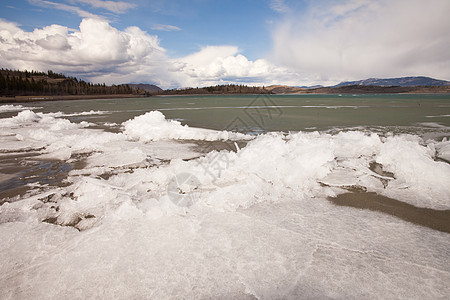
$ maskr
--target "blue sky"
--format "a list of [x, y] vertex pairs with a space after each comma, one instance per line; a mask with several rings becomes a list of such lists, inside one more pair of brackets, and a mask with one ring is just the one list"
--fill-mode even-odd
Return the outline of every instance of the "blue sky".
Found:
[[86, 0], [3, 0], [0, 9], [0, 63], [4, 68], [54, 70], [96, 82], [116, 83], [131, 82], [154, 83], [166, 88], [229, 83], [241, 83], [258, 85], [281, 84], [297, 85], [332, 84], [345, 80], [363, 79], [370, 77], [387, 77], [424, 75], [450, 80], [450, 23], [447, 19], [450, 12], [450, 0], [298, 0], [247, 0], [241, 1], [183, 0], [123, 1]]
[[[125, 1], [131, 5], [121, 13], [94, 7], [88, 3], [79, 3], [68, 1], [27, 1], [5, 0], [0, 17], [17, 23], [25, 30], [31, 31], [35, 28], [40, 28], [54, 24], [64, 25], [76, 29], [80, 23], [81, 17], [75, 13], [56, 8], [47, 2], [59, 3], [77, 7], [93, 14], [106, 17], [112, 26], [122, 30], [130, 26], [136, 26], [151, 34], [159, 36], [161, 46], [167, 49], [173, 56], [183, 56], [198, 50], [204, 45], [237, 45], [251, 59], [256, 59], [265, 54], [271, 46], [270, 29], [270, 23], [279, 18], [279, 13], [271, 9], [271, 2], [262, 0], [238, 1], [179, 0], [175, 1]], [[169, 25], [168, 29], [157, 25]]]

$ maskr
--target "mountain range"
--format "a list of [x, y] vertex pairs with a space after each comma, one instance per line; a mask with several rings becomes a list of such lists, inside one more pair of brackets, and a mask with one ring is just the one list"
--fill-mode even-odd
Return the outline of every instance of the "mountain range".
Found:
[[441, 93], [450, 94], [450, 81], [440, 80], [424, 76], [392, 78], [371, 78], [363, 80], [342, 82], [337, 85], [328, 87], [316, 86], [301, 87], [297, 86], [274, 85], [261, 87], [231, 84], [197, 88], [189, 88], [170, 90], [164, 90], [153, 84], [124, 84], [108, 86], [104, 84], [94, 84], [75, 78], [56, 73], [50, 70], [47, 72], [10, 70], [1, 68], [0, 73], [0, 102], [17, 101], [34, 101], [35, 96], [46, 96], [41, 99], [69, 98], [76, 99], [99, 97], [142, 97], [154, 95], [213, 94], [371, 94], [394, 93]]
[[450, 93], [450, 81], [440, 80], [428, 77], [420, 76], [414, 77], [406, 77], [381, 79], [379, 78], [372, 78], [356, 81], [348, 81], [339, 83], [338, 85], [325, 87], [321, 86], [295, 87], [291, 86], [273, 85], [265, 88], [273, 94], [371, 94], [394, 93]]
[[440, 80], [428, 77], [420, 76], [410, 77], [391, 78], [385, 79], [375, 78], [371, 78], [363, 80], [355, 81], [350, 81], [342, 82], [332, 87], [337, 87], [354, 85], [375, 86], [379, 86], [383, 87], [392, 86], [408, 87], [417, 86], [450, 86], [450, 81]]
[[450, 93], [450, 81], [440, 80], [428, 77], [419, 76], [413, 77], [387, 78], [371, 78], [363, 80], [342, 82], [334, 86], [328, 86], [326, 87], [318, 85], [314, 86], [296, 86], [274, 85], [263, 87], [252, 87], [233, 85], [220, 85], [213, 87], [207, 87], [195, 89], [191, 88], [164, 91], [153, 85], [138, 85], [128, 84], [133, 87], [143, 89], [152, 94], [228, 94], [232, 93], [243, 94], [251, 93], [258, 94], [329, 94], [352, 93], [359, 94], [382, 93]]

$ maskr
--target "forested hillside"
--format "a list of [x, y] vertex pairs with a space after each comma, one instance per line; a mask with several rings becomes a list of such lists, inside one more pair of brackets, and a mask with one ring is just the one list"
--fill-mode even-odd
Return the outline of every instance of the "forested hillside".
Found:
[[138, 89], [134, 89], [127, 85], [116, 85], [108, 86], [104, 84], [94, 84], [80, 80], [74, 77], [68, 77], [62, 74], [56, 73], [50, 70], [47, 73], [34, 71], [20, 71], [4, 69], [0, 69], [0, 96], [7, 96], [62, 95], [88, 95], [141, 94], [146, 92]]

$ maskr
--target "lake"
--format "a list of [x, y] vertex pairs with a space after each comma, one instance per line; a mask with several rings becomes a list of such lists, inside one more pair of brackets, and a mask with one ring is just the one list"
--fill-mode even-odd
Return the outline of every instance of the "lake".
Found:
[[389, 95], [269, 95], [217, 96], [174, 96], [127, 99], [95, 100], [39, 102], [34, 105], [43, 108], [38, 111], [49, 112], [63, 112], [67, 114], [71, 114], [89, 111], [100, 111], [106, 113], [101, 115], [77, 116], [69, 118], [76, 121], [84, 119], [101, 124], [107, 122], [121, 123], [136, 116], [151, 110], [160, 110], [167, 118], [180, 120], [190, 126], [220, 130], [227, 129], [231, 127], [242, 132], [295, 131], [329, 130], [335, 128], [364, 127], [385, 127], [389, 130], [404, 130], [413, 132], [421, 129], [450, 127], [450, 95]]

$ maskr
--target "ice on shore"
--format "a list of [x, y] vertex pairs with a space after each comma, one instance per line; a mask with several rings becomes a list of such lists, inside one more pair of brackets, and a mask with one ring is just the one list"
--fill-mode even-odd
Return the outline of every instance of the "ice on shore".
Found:
[[22, 105], [13, 105], [7, 104], [9, 105], [0, 105], [0, 113], [11, 112], [19, 112], [25, 110], [33, 110], [42, 108], [40, 107], [26, 107]]
[[[448, 234], [417, 226], [381, 213], [331, 205], [326, 198], [356, 187], [403, 201], [417, 206], [443, 210], [450, 209], [450, 164], [435, 159], [447, 153], [448, 141], [423, 141], [415, 135], [383, 135], [354, 131], [332, 134], [320, 132], [268, 133], [253, 137], [242, 134], [193, 128], [165, 118], [161, 112], [150, 112], [123, 123], [121, 133], [112, 133], [90, 128], [88, 123], [77, 124], [51, 115], [26, 110], [13, 117], [0, 120], [0, 152], [20, 152], [25, 146], [40, 153], [39, 158], [73, 161], [84, 154], [84, 167], [70, 172], [65, 187], [43, 187], [17, 201], [0, 205], [0, 247], [1, 267], [0, 290], [4, 298], [60, 298], [69, 294], [81, 297], [120, 298], [346, 298], [350, 299], [371, 298], [443, 298], [450, 293], [449, 241]], [[236, 151], [211, 151], [205, 154], [195, 152], [191, 144], [176, 142], [180, 140], [216, 141], [221, 140], [248, 140], [247, 145]], [[189, 206], [177, 205], [173, 194], [191, 201]], [[187, 174], [196, 180], [179, 182], [181, 174]], [[383, 172], [374, 172], [373, 163], [381, 166]]]
[[[436, 157], [446, 158], [448, 141], [428, 141], [424, 143], [419, 137], [411, 135], [382, 136], [355, 131], [332, 134], [316, 132], [309, 133], [303, 132], [286, 134], [280, 133], [268, 133], [256, 137], [238, 133], [216, 131], [189, 127], [173, 120], [166, 120], [163, 114], [157, 111], [150, 112], [123, 123], [123, 133], [113, 133], [89, 128], [90, 123], [82, 122], [78, 124], [46, 114], [25, 110], [16, 116], [0, 120], [2, 130], [0, 151], [12, 152], [16, 144], [18, 152], [23, 148], [36, 149], [42, 154], [39, 158], [69, 160], [75, 155], [83, 154], [87, 156], [85, 169], [77, 174], [97, 174], [133, 167], [142, 169], [136, 171], [152, 174], [164, 174], [164, 181], [158, 181], [162, 194], [172, 177], [181, 173], [191, 173], [200, 180], [201, 188], [207, 190], [201, 203], [221, 203], [214, 193], [225, 193], [233, 199], [224, 199], [223, 206], [248, 207], [254, 202], [253, 192], [244, 192], [239, 189], [262, 192], [268, 183], [273, 192], [295, 192], [301, 197], [320, 197], [339, 192], [339, 188], [358, 187], [418, 206], [439, 209], [450, 209], [450, 187], [447, 183], [450, 176], [450, 165], [444, 162], [436, 161]], [[213, 151], [205, 155], [195, 152], [190, 144], [176, 143], [178, 139], [207, 141], [222, 140], [250, 140], [246, 147], [235, 152], [225, 151]], [[388, 178], [372, 171], [369, 166], [374, 163], [380, 164], [385, 172], [389, 172], [394, 175]], [[125, 173], [116, 175], [135, 181], [134, 185], [142, 184], [133, 174]], [[172, 162], [160, 166], [160, 160]], [[200, 157], [191, 161], [179, 160]]]
[[226, 131], [218, 131], [199, 128], [192, 128], [185, 125], [183, 126], [179, 121], [171, 120], [166, 120], [164, 115], [158, 111], [152, 111], [142, 115], [138, 116], [133, 119], [123, 123], [124, 133], [131, 138], [145, 142], [165, 140], [202, 140], [206, 141], [227, 140], [246, 140], [251, 139], [251, 137], [243, 134]]
[[437, 153], [437, 157], [438, 157], [445, 160], [450, 163], [450, 141], [449, 141], [446, 139], [445, 139], [441, 142], [436, 144], [435, 146]]

